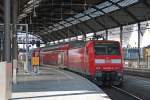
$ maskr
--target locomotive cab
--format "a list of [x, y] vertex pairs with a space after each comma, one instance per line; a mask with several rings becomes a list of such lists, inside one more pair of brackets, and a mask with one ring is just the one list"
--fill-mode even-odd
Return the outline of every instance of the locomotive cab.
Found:
[[119, 42], [113, 41], [109, 42], [109, 41], [105, 42], [95, 42], [94, 45], [94, 52], [95, 56], [94, 56], [95, 72], [94, 79], [96, 79], [98, 81], [103, 81], [101, 82], [108, 84], [106, 83], [118, 85], [122, 83], [123, 79], [123, 65], [122, 54], [122, 50], [120, 46]]

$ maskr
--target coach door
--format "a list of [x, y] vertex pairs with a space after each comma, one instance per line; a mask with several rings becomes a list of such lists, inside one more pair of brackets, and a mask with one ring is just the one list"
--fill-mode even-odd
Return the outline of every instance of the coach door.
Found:
[[59, 53], [58, 60], [58, 64], [63, 67], [64, 65], [64, 52], [60, 52], [62, 53]]

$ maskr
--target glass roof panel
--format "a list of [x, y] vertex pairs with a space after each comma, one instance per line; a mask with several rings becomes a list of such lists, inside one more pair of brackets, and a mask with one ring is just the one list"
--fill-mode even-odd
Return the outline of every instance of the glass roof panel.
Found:
[[58, 29], [54, 28], [51, 30], [55, 31]]
[[65, 24], [67, 22], [64, 21], [62, 21], [58, 23], [62, 24]]
[[97, 8], [101, 9], [111, 5], [113, 3], [107, 2], [103, 2], [105, 3], [101, 3], [95, 7], [97, 7]]
[[57, 24], [54, 24], [55, 27], [60, 26], [60, 25], [56, 23]]
[[54, 27], [52, 26], [47, 27], [50, 29], [51, 29]]
[[81, 17], [80, 20], [83, 21], [90, 19], [90, 17], [88, 16], [83, 16], [85, 17]]
[[120, 8], [116, 7], [118, 6], [113, 5], [109, 7], [108, 7], [102, 10], [106, 13], [110, 13], [108, 12], [114, 11]]
[[63, 29], [65, 27], [63, 26], [59, 26], [58, 29]]
[[64, 20], [63, 25], [67, 24], [67, 21], [66, 23]]
[[91, 17], [96, 17], [104, 14], [100, 11], [96, 11], [96, 12], [90, 14]]
[[139, 1], [140, 0], [124, 0], [124, 1], [117, 3], [121, 6], [124, 7], [135, 3]]
[[80, 23], [80, 21], [79, 20], [75, 20], [70, 23], [75, 24]]
[[91, 8], [85, 11], [83, 12], [87, 14], [88, 14], [93, 12], [97, 10], [93, 8]]
[[116, 3], [120, 1], [123, 1], [121, 0], [109, 0]]
[[76, 18], [83, 17], [85, 15], [82, 13], [80, 13], [74, 16]]
[[69, 23], [64, 24], [65, 27], [71, 26], [71, 24]]
[[69, 21], [76, 20], [74, 18], [70, 17], [65, 20]]
[[53, 32], [51, 31], [53, 30], [48, 30], [49, 33]]

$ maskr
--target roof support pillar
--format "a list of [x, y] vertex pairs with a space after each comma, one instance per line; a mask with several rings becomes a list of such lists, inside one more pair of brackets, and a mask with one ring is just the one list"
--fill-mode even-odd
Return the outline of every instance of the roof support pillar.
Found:
[[18, 55], [18, 49], [17, 36], [16, 24], [17, 22], [17, 0], [13, 0], [13, 29], [12, 27], [13, 31], [12, 44], [12, 50], [13, 48], [12, 52], [13, 51], [12, 55], [13, 63], [13, 83], [16, 84], [17, 82], [16, 77], [17, 69], [16, 71], [17, 67], [18, 63], [17, 65]]
[[108, 40], [108, 29], [106, 29], [106, 40]]
[[3, 42], [4, 44], [3, 40], [4, 42], [3, 36], [3, 32], [0, 32], [1, 37], [0, 38], [0, 61], [4, 61], [2, 60], [3, 58], [3, 54], [4, 56], [3, 50], [4, 49], [2, 49], [4, 45]]
[[122, 46], [123, 34], [123, 28], [124, 27], [120, 26], [120, 42], [122, 48]]
[[5, 26], [4, 28], [5, 28], [4, 32], [5, 30], [5, 36], [4, 45], [5, 43], [4, 52], [4, 60], [8, 62], [9, 64], [11, 61], [11, 41], [10, 43], [11, 39], [10, 35], [11, 37], [10, 28], [10, 0], [4, 0], [4, 6], [5, 4], [4, 8], [5, 6], [4, 10], [5, 9], [4, 13], [5, 12], [4, 16], [5, 15], [4, 19], [5, 17], [4, 21], [6, 22], [4, 22]]
[[140, 32], [141, 30], [140, 26], [141, 26], [139, 22], [138, 25], [138, 67], [140, 67], [140, 57], [141, 59], [140, 55], [141, 57], [140, 52], [140, 34], [141, 36]]

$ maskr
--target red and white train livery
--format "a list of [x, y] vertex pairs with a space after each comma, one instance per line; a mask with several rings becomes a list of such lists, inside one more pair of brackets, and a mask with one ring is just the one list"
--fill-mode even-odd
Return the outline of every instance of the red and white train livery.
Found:
[[52, 46], [41, 48], [40, 53], [41, 64], [49, 65], [62, 66], [68, 69], [85, 75], [90, 77], [90, 78], [95, 80], [98, 82], [109, 83], [114, 84], [118, 84], [116, 85], [122, 84], [123, 80], [123, 54], [122, 49], [119, 42], [118, 41], [102, 40], [90, 40], [88, 41], [76, 41], [64, 44], [59, 44]]

